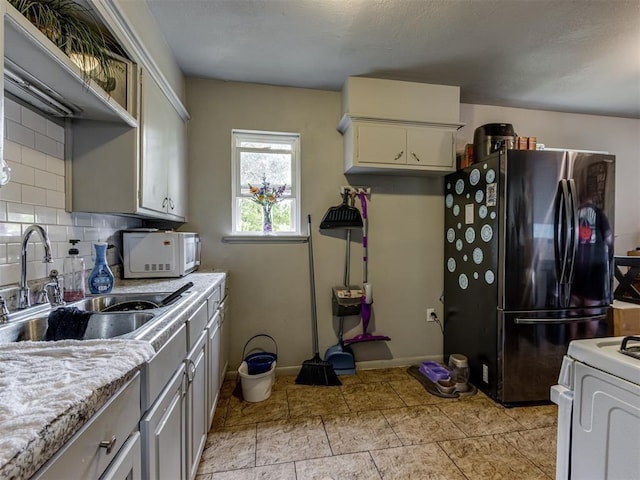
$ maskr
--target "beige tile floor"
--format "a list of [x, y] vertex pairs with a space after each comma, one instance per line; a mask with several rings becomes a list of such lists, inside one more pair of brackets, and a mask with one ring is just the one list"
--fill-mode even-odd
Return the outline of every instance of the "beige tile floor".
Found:
[[295, 376], [277, 377], [271, 396], [261, 403], [246, 403], [233, 395], [235, 381], [225, 381], [196, 480], [422, 480], [435, 479], [442, 480], [553, 479], [555, 475], [555, 457], [557, 409], [555, 405], [504, 408], [481, 393], [457, 399], [446, 399], [431, 395], [403, 368], [359, 371], [356, 375], [341, 376], [342, 387], [310, 386], [295, 385]]

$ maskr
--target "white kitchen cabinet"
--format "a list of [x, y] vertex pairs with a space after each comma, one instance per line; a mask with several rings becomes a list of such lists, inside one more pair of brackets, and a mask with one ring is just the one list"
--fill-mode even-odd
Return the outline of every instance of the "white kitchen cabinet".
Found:
[[99, 480], [141, 480], [141, 455], [140, 436], [139, 432], [134, 432], [125, 443], [117, 456]]
[[186, 418], [186, 388], [187, 379], [184, 363], [181, 363], [168, 384], [159, 397], [152, 408], [145, 415], [140, 422], [140, 429], [143, 441], [143, 478], [149, 480], [186, 480], [186, 434], [185, 430]]
[[227, 296], [222, 301], [220, 305], [220, 338], [219, 361], [219, 382], [222, 386], [228, 368], [229, 362], [230, 325], [229, 306], [229, 297]]
[[153, 78], [142, 72], [141, 111], [141, 197], [140, 206], [145, 209], [182, 218], [186, 217], [186, 164], [185, 159], [186, 137], [186, 125]]
[[388, 121], [381, 119], [359, 119], [346, 117], [340, 125], [344, 136], [345, 154], [345, 173], [411, 174], [440, 175], [455, 171], [455, 134], [459, 125], [434, 124], [410, 122]]
[[178, 221], [185, 221], [187, 212], [186, 197], [186, 121], [177, 111], [155, 81], [153, 77], [140, 67], [137, 71], [138, 88], [134, 89], [140, 112], [139, 126], [136, 128], [115, 124], [77, 119], [72, 122], [70, 136], [72, 162], [67, 162], [67, 175], [72, 178], [67, 200], [67, 208], [72, 211], [119, 214], [127, 214]]
[[196, 475], [200, 457], [204, 448], [209, 426], [207, 422], [208, 418], [207, 403], [207, 379], [208, 367], [207, 363], [208, 333], [205, 329], [201, 334], [187, 358], [185, 362], [187, 379], [186, 404], [187, 410], [186, 423], [187, 435], [187, 479], [193, 480]]
[[208, 416], [207, 421], [208, 427], [212, 425], [220, 389], [221, 385], [220, 378], [220, 339], [221, 335], [220, 322], [221, 316], [219, 310], [216, 309], [213, 316], [207, 326], [208, 338], [208, 348], [207, 352], [208, 356], [208, 383], [207, 390], [208, 394], [207, 401], [207, 406]]
[[[136, 373], [135, 377], [129, 381], [101, 408], [32, 478], [36, 480], [57, 480], [65, 478], [81, 478], [87, 480], [93, 479], [97, 480], [105, 473], [105, 478], [109, 478], [105, 472], [109, 466], [114, 465], [113, 473], [117, 469], [115, 465], [128, 462], [127, 457], [131, 456], [131, 444], [126, 442], [137, 430], [140, 413], [140, 374]], [[130, 471], [135, 472], [135, 467], [132, 463]], [[138, 463], [140, 458], [138, 450]], [[131, 462], [135, 462], [132, 457]]]

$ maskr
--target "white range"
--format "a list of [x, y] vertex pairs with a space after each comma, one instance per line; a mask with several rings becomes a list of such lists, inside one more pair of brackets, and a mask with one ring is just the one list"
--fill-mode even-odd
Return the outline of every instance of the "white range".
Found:
[[627, 480], [640, 479], [640, 336], [614, 337], [572, 341], [564, 358], [557, 385], [551, 387], [551, 400], [558, 405], [558, 422], [556, 480], [581, 480], [596, 479]]

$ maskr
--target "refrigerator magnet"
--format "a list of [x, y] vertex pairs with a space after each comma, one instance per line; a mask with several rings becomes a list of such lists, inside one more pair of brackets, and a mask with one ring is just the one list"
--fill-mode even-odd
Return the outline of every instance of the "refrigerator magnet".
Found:
[[497, 202], [497, 184], [495, 183], [491, 183], [486, 185], [486, 205], [489, 206], [496, 206]]

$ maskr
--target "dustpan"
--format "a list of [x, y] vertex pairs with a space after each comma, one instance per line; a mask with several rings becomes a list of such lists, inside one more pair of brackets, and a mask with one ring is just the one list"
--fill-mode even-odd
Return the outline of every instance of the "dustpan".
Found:
[[360, 212], [356, 207], [348, 205], [349, 191], [345, 189], [343, 193], [343, 201], [341, 205], [329, 208], [329, 209], [325, 214], [319, 226], [320, 229], [350, 229], [361, 228], [363, 225], [363, 221]]

